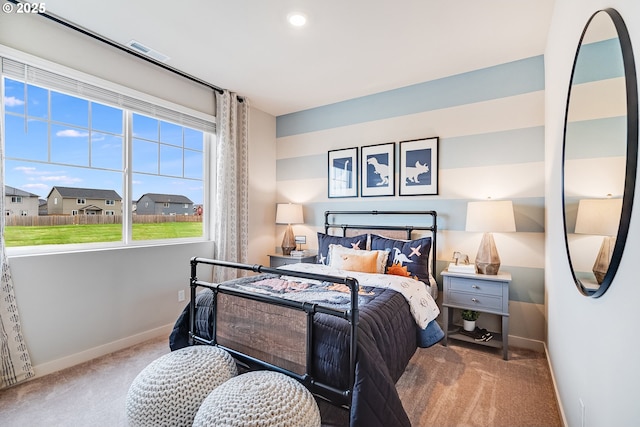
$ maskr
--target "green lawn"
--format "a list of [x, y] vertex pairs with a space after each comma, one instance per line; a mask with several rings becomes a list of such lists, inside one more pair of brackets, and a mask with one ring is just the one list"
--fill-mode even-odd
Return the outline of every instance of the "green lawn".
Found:
[[[58, 244], [105, 242], [122, 241], [122, 224], [101, 224], [99, 225], [76, 225], [54, 226], [5, 226], [5, 243], [7, 247]], [[133, 240], [148, 240], [172, 238], [197, 237], [202, 236], [202, 222], [167, 222], [165, 223], [153, 223], [133, 224]]]

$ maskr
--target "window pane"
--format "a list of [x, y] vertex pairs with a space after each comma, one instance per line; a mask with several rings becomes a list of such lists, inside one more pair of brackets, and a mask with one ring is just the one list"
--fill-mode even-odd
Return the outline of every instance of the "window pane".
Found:
[[51, 161], [58, 163], [82, 166], [89, 166], [89, 134], [87, 130], [52, 124], [51, 127]]
[[[148, 118], [134, 114], [134, 128], [133, 165], [133, 185], [135, 214], [133, 218], [133, 240], [145, 240], [186, 237], [201, 237], [203, 232], [202, 223], [202, 205], [204, 190], [203, 177], [203, 133], [171, 123]], [[183, 137], [189, 139], [189, 144], [197, 149], [188, 150], [183, 147]], [[160, 135], [153, 135], [154, 128], [159, 128]], [[138, 139], [142, 134], [147, 140]], [[187, 165], [189, 170], [184, 170]]]
[[5, 91], [3, 100], [6, 113], [7, 112], [13, 112], [21, 114], [25, 114], [25, 110], [24, 89], [25, 85], [24, 83], [9, 79], [5, 79]]
[[[21, 214], [11, 214], [6, 217], [5, 238], [7, 246], [21, 246], [122, 241], [122, 173], [97, 170], [88, 168], [6, 160], [5, 176], [7, 185], [29, 192], [29, 196], [23, 196], [23, 203], [20, 209], [27, 211], [26, 217], [38, 217], [29, 221], [29, 225], [13, 224]], [[39, 206], [39, 199], [46, 200], [46, 204]], [[78, 199], [82, 199], [85, 203], [81, 205], [76, 204]], [[113, 204], [107, 205], [106, 200], [114, 200]], [[105, 211], [112, 211], [114, 215], [108, 215]]]
[[202, 215], [195, 215], [197, 206], [201, 206], [203, 191], [202, 182], [153, 175], [133, 174], [135, 216], [133, 216], [133, 240], [147, 240], [175, 238], [201, 237], [203, 234]]
[[158, 145], [159, 144], [141, 140], [135, 139], [133, 141], [133, 152], [132, 163], [133, 171], [136, 172], [158, 174]]
[[53, 121], [65, 123], [82, 127], [88, 127], [89, 102], [86, 100], [57, 92], [51, 90], [51, 116]]
[[200, 151], [203, 151], [203, 132], [185, 127], [184, 132], [184, 147]]
[[123, 141], [122, 137], [98, 132], [93, 132], [91, 136], [92, 143], [91, 148], [91, 165], [92, 167], [109, 169], [123, 171]]
[[183, 127], [172, 123], [162, 121], [160, 124], [160, 141], [165, 143], [182, 147], [183, 143], [182, 139], [183, 139], [182, 131]]
[[160, 150], [160, 174], [165, 175], [181, 177], [183, 176], [183, 161], [182, 150], [181, 148], [164, 145], [161, 145]]
[[158, 141], [158, 120], [152, 118], [137, 114], [133, 114], [133, 133], [134, 137]]
[[48, 157], [48, 130], [46, 122], [31, 120], [26, 123], [24, 117], [16, 116], [5, 114], [5, 136], [6, 140], [5, 145], [6, 157], [43, 161], [46, 161]]
[[91, 103], [91, 126], [93, 130], [98, 130], [120, 135], [123, 135], [123, 111], [120, 109], [96, 103]]
[[28, 116], [41, 118], [46, 120], [48, 117], [48, 90], [32, 85], [27, 86], [28, 95], [28, 103], [27, 112]]
[[184, 155], [184, 175], [186, 178], [190, 178], [202, 180], [203, 178], [203, 156], [202, 152], [198, 152], [189, 150], [185, 150]]

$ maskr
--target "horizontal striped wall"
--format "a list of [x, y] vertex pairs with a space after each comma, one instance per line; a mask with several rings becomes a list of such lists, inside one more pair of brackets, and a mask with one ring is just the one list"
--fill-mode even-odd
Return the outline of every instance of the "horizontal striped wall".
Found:
[[[545, 340], [544, 299], [544, 66], [542, 55], [407, 87], [277, 117], [277, 162], [276, 173], [278, 201], [304, 204], [305, 224], [294, 226], [294, 234], [306, 234], [309, 249], [317, 247], [315, 233], [322, 230], [325, 210], [399, 210], [437, 210], [438, 216], [437, 280], [442, 286], [440, 271], [445, 268], [454, 250], [466, 253], [474, 260], [482, 233], [465, 233], [466, 207], [468, 201], [488, 198], [513, 200], [517, 232], [494, 235], [504, 270], [512, 272], [511, 301], [511, 334], [533, 340]], [[327, 198], [327, 152], [331, 150], [410, 140], [439, 136], [439, 187], [437, 196], [399, 196], [397, 187], [399, 144], [396, 144], [396, 195], [383, 197]], [[281, 240], [284, 229], [277, 227], [276, 242]]]

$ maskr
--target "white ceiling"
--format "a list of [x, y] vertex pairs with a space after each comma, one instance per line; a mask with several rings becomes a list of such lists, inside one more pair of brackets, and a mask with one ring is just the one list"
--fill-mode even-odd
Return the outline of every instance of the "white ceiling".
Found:
[[[114, 41], [124, 44], [133, 39], [170, 57], [167, 64], [219, 87], [229, 89], [249, 98], [251, 105], [275, 116], [393, 89], [544, 53], [554, 0], [193, 0], [179, 1], [157, 0], [47, 0], [45, 4], [48, 12]], [[287, 14], [294, 10], [304, 12], [308, 17], [308, 25], [302, 28], [292, 28], [286, 21]]]

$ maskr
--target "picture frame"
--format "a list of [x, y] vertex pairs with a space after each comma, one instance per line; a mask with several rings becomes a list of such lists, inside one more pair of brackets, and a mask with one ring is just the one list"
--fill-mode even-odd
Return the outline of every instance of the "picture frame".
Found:
[[426, 195], [438, 195], [438, 151], [439, 137], [432, 137], [430, 138], [419, 139], [404, 141], [400, 141], [400, 147], [399, 196]]
[[334, 198], [358, 197], [358, 147], [349, 148], [328, 151], [328, 198]]
[[361, 148], [361, 172], [360, 176], [361, 188], [361, 197], [367, 197], [390, 196], [395, 196], [395, 142], [364, 146]]

